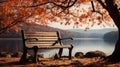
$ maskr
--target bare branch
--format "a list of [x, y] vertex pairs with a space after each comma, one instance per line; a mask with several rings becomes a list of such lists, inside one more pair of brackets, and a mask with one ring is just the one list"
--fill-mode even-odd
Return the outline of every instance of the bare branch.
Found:
[[[77, 1], [78, 0], [74, 0], [72, 4], [65, 7], [67, 8], [72, 7]], [[69, 0], [68, 4], [71, 4], [69, 3], [73, 0]]]
[[[60, 4], [58, 4], [54, 2], [50, 1], [43, 3], [37, 4], [37, 5], [25, 6], [19, 6], [22, 7], [28, 8], [41, 6], [49, 3], [54, 4], [54, 5], [59, 7], [63, 9], [66, 9], [73, 6], [77, 1], [78, 0], [74, 0], [72, 3], [72, 0], [69, 0], [68, 5], [67, 6]], [[66, 1], [61, 2], [63, 3], [64, 2], [65, 4]], [[73, 4], [70, 4], [71, 3]]]
[[95, 12], [94, 4], [93, 1], [91, 1], [93, 12]]
[[67, 3], [67, 0], [65, 0], [62, 2], [63, 4]]
[[[95, 10], [93, 1], [91, 1], [93, 11], [91, 12], [95, 12], [101, 15], [102, 16], [102, 20], [106, 23], [103, 17], [103, 14], [98, 11]], [[97, 0], [103, 7], [103, 8], [107, 9], [105, 5], [101, 0]], [[91, 13], [91, 15], [92, 15], [92, 14]]]
[[0, 30], [0, 34], [3, 33], [12, 27], [20, 22], [22, 22], [22, 20], [19, 20], [17, 19], [12, 22], [12, 23], [1, 29]]
[[103, 8], [107, 9], [106, 5], [101, 1], [103, 0], [97, 0], [102, 6]]

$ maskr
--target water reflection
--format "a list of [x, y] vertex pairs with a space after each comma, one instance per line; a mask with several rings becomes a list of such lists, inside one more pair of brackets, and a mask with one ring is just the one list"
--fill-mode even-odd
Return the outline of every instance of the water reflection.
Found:
[[22, 40], [0, 40], [0, 51], [5, 52], [3, 51], [8, 52], [13, 52], [22, 51], [23, 43], [22, 45]]

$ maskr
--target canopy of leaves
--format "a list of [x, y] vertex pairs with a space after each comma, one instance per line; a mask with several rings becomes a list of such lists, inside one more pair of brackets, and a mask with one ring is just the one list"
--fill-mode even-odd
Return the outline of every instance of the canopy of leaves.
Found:
[[[114, 24], [109, 23], [112, 21], [108, 13], [100, 4], [100, 2], [106, 3], [104, 2], [107, 0], [93, 0], [93, 6], [92, 8], [91, 1], [92, 0], [0, 0], [0, 32], [3, 32], [10, 28], [12, 28], [16, 30], [17, 32], [23, 25], [20, 23], [25, 22], [30, 24], [34, 24], [47, 25], [51, 23], [56, 23], [54, 22], [60, 23], [64, 25], [69, 25], [74, 24], [74, 26], [72, 27], [76, 28], [84, 26], [86, 26], [86, 30], [95, 25], [100, 25], [98, 26], [105, 27], [107, 25], [112, 26], [113, 28]], [[120, 9], [120, 1], [118, 0], [114, 0], [114, 1], [118, 7], [119, 11]], [[94, 8], [94, 12], [93, 10]]]

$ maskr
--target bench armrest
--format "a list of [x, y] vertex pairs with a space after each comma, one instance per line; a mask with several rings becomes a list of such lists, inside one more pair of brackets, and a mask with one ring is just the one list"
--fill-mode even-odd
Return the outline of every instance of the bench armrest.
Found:
[[61, 39], [60, 39], [56, 41], [55, 40], [55, 44], [54, 42], [53, 45], [51, 46], [53, 46], [62, 40], [70, 39], [73, 40], [73, 38], [63, 38]]
[[73, 40], [73, 38], [62, 38], [59, 40], [67, 40], [68, 39]]

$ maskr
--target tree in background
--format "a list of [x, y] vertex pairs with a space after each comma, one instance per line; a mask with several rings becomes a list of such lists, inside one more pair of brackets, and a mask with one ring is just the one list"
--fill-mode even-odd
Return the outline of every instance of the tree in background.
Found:
[[[48, 25], [51, 23], [59, 23], [62, 25], [70, 25], [72, 24], [74, 28], [85, 27], [85, 31], [89, 30], [92, 27], [96, 25], [101, 26], [99, 27], [104, 28], [108, 26], [113, 27], [116, 25], [119, 28], [117, 29], [120, 30], [120, 1], [118, 0], [1, 0], [0, 3], [0, 33], [4, 33], [3, 32], [8, 30], [9, 29], [15, 29], [13, 30], [19, 31], [23, 25], [22, 23], [34, 24], [43, 25]], [[120, 36], [118, 40], [119, 41], [117, 41], [115, 49], [112, 55], [108, 57], [108, 61], [112, 61], [116, 62], [120, 61]], [[114, 22], [116, 24], [114, 24], [110, 22]], [[119, 32], [119, 36], [120, 35], [120, 31]]]

